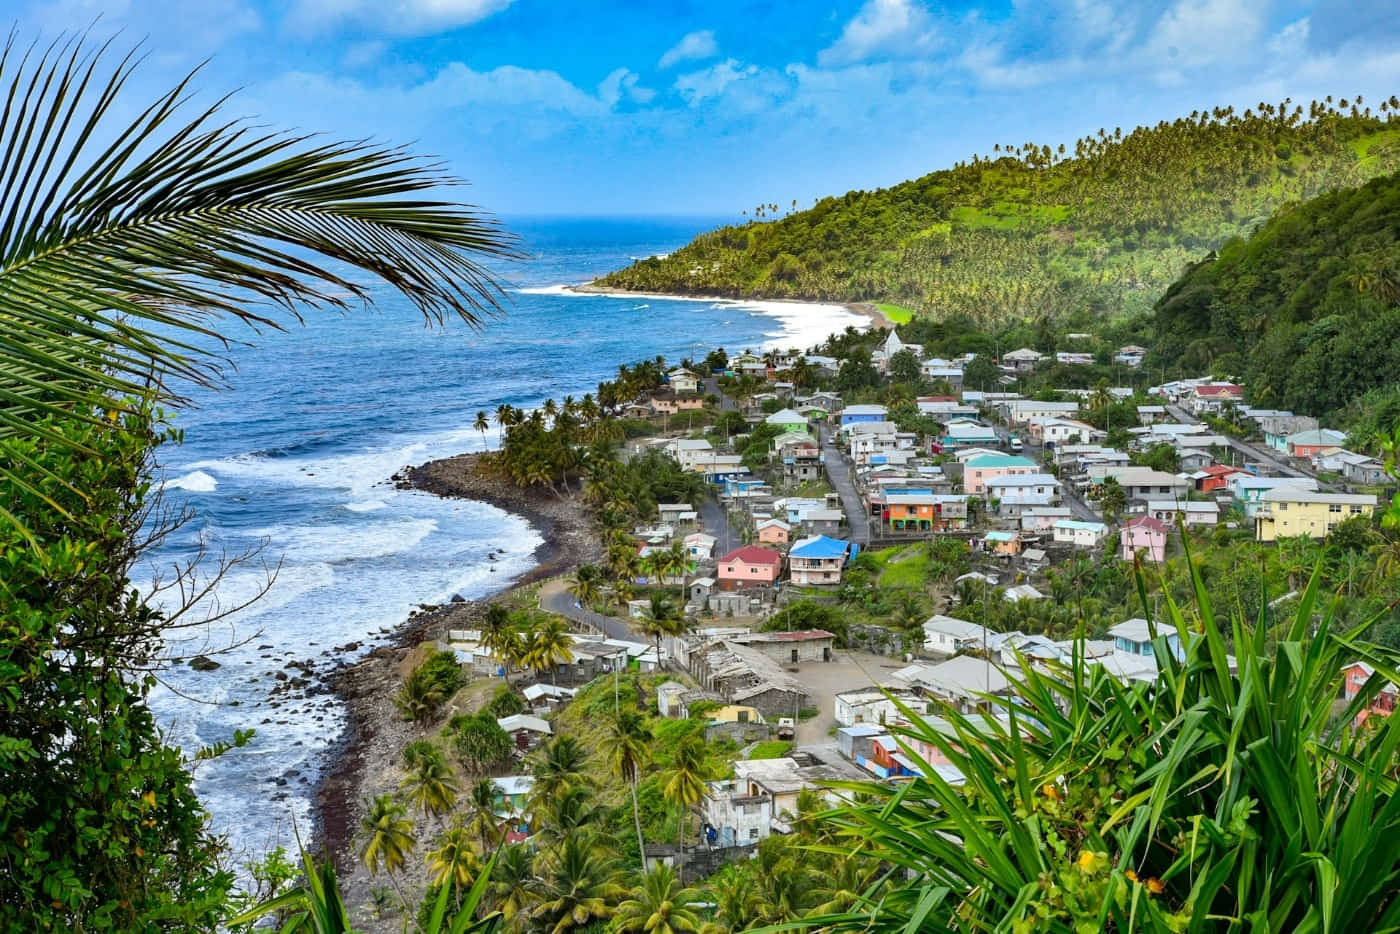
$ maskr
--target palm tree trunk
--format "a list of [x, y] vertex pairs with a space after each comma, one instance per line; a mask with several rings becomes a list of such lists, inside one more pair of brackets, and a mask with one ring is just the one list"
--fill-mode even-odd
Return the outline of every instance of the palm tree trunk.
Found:
[[637, 775], [635, 769], [630, 784], [634, 822], [639, 848], [639, 856], [644, 871], [645, 869], [645, 848], [642, 828], [640, 822], [639, 809], [637, 793]]

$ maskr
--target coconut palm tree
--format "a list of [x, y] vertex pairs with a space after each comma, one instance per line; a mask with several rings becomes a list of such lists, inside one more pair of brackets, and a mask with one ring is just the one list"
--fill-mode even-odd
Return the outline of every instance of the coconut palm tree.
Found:
[[641, 885], [633, 889], [632, 897], [619, 904], [610, 927], [615, 934], [697, 934], [701, 924], [699, 915], [692, 906], [700, 898], [695, 890], [683, 887], [670, 867], [662, 863], [658, 863], [641, 876]]
[[450, 811], [456, 802], [457, 787], [453, 778], [453, 772], [440, 750], [435, 747], [429, 747], [431, 751], [418, 755], [409, 774], [401, 784], [409, 804], [417, 807], [424, 816], [440, 816]]
[[[21, 56], [8, 44], [0, 68], [10, 106], [0, 118], [0, 147], [6, 154], [0, 201], [5, 217], [0, 275], [0, 437], [36, 436], [73, 451], [74, 442], [42, 425], [54, 414], [96, 419], [89, 406], [96, 395], [112, 410], [123, 397], [174, 399], [179, 379], [213, 384], [217, 377], [203, 338], [219, 337], [221, 320], [277, 328], [282, 317], [299, 318], [305, 310], [371, 302], [373, 287], [351, 267], [391, 283], [429, 319], [440, 322], [450, 313], [475, 326], [496, 309], [500, 288], [480, 259], [517, 254], [513, 242], [496, 223], [472, 207], [427, 196], [455, 182], [435, 163], [414, 158], [401, 148], [269, 131], [223, 115], [221, 105], [190, 111], [192, 74], [143, 108], [129, 97], [141, 55], [115, 56], [80, 39]], [[19, 482], [9, 464], [0, 464], [0, 477]]]
[[429, 852], [426, 857], [430, 872], [430, 880], [434, 886], [450, 883], [454, 888], [462, 888], [471, 883], [479, 873], [481, 868], [479, 856], [473, 846], [473, 838], [468, 828], [458, 824], [447, 829], [438, 839], [438, 846]]
[[660, 553], [663, 557], [660, 568], [663, 575], [672, 576], [679, 580], [679, 601], [682, 606], [685, 602], [685, 576], [689, 563], [690, 556], [683, 542], [673, 541], [667, 549]]
[[491, 778], [481, 778], [471, 788], [468, 795], [469, 818], [465, 826], [473, 838], [479, 841], [481, 853], [485, 853], [498, 842], [502, 826], [502, 820], [495, 811], [496, 801], [502, 791]]
[[540, 854], [535, 879], [535, 891], [538, 902], [530, 913], [538, 928], [551, 934], [568, 934], [608, 920], [615, 912], [615, 904], [626, 892], [614, 859], [601, 847], [581, 835], [572, 835], [565, 838], [555, 847]]
[[534, 817], [538, 825], [541, 839], [547, 841], [559, 841], [571, 836], [583, 835], [592, 832], [605, 818], [607, 810], [598, 803], [592, 788], [579, 784], [568, 784], [534, 808]]
[[650, 594], [648, 606], [644, 609], [638, 623], [638, 627], [645, 636], [654, 640], [658, 666], [662, 657], [661, 642], [662, 636], [672, 634], [675, 630], [675, 623], [680, 618], [680, 614], [673, 603], [659, 593]]
[[485, 447], [485, 436], [490, 426], [490, 422], [486, 411], [478, 411], [473, 422], [473, 428], [481, 433], [483, 440], [483, 447]]
[[509, 673], [512, 659], [510, 653], [512, 646], [512, 637], [518, 639], [519, 630], [511, 619], [509, 610], [501, 603], [492, 603], [487, 606], [481, 625], [481, 643], [492, 655], [503, 663], [507, 673]]
[[[662, 795], [665, 800], [680, 810], [679, 839], [683, 858], [688, 819], [691, 810], [708, 796], [707, 782], [710, 776], [710, 770], [701, 738], [691, 735], [681, 742], [674, 752], [672, 766], [663, 782]], [[682, 880], [684, 863], [682, 858], [681, 864]]]
[[581, 606], [590, 606], [598, 600], [600, 594], [602, 579], [602, 575], [597, 566], [590, 564], [583, 564], [578, 566], [568, 580], [569, 592]]
[[650, 761], [650, 742], [652, 735], [645, 718], [640, 712], [633, 710], [618, 710], [614, 715], [608, 734], [610, 743], [609, 756], [613, 774], [629, 784], [639, 854], [645, 854], [645, 847], [639, 813], [637, 790], [640, 772]]
[[361, 822], [361, 828], [366, 838], [360, 857], [362, 862], [374, 876], [382, 869], [392, 871], [402, 866], [406, 855], [415, 844], [412, 823], [406, 816], [404, 806], [391, 795], [385, 794], [365, 802], [366, 813]]
[[572, 661], [573, 655], [571, 649], [572, 637], [564, 618], [556, 616], [549, 616], [526, 636], [528, 664], [536, 670], [537, 676], [546, 669], [550, 671], [553, 684], [557, 665]]
[[532, 772], [534, 783], [531, 791], [532, 807], [541, 802], [546, 802], [569, 786], [588, 783], [586, 768], [588, 761], [587, 753], [575, 737], [568, 734], [558, 734], [544, 744], [541, 751], [543, 756], [535, 763]]
[[498, 853], [487, 890], [487, 903], [493, 910], [498, 911], [507, 923], [511, 923], [534, 902], [535, 895], [531, 887], [533, 876], [533, 851], [522, 845], [517, 844], [503, 846]]

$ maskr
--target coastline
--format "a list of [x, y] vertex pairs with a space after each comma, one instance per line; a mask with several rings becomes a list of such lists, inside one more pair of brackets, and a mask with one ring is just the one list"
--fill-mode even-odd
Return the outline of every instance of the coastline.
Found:
[[333, 859], [341, 878], [347, 903], [352, 910], [369, 903], [372, 879], [356, 859], [355, 842], [363, 800], [394, 790], [400, 749], [417, 736], [414, 726], [400, 719], [392, 701], [406, 668], [413, 667], [416, 645], [445, 637], [448, 629], [469, 628], [484, 615], [487, 606], [508, 594], [560, 574], [581, 563], [596, 560], [601, 552], [577, 497], [525, 491], [481, 470], [481, 453], [456, 455], [405, 469], [393, 478], [398, 487], [417, 489], [442, 497], [469, 499], [486, 503], [526, 519], [543, 539], [534, 554], [535, 567], [479, 599], [434, 606], [424, 605], [396, 627], [387, 644], [333, 671], [325, 681], [330, 691], [345, 706], [347, 726], [328, 755], [328, 765], [313, 791], [314, 824], [312, 850]]
[[868, 319], [872, 328], [889, 329], [895, 326], [872, 302], [831, 301], [717, 294], [665, 293], [641, 291], [599, 286], [589, 283], [562, 286], [563, 291], [578, 294], [660, 300], [730, 302], [739, 304], [788, 305], [799, 307], [812, 306], [827, 308], [837, 307]]

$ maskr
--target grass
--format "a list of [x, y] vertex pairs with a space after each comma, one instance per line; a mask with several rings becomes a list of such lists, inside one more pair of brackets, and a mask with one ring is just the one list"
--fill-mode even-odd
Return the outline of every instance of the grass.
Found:
[[893, 324], [901, 324], [908, 323], [914, 316], [913, 310], [901, 305], [889, 303], [875, 303], [875, 307]]
[[787, 756], [793, 748], [793, 743], [786, 741], [771, 740], [757, 743], [751, 751], [748, 757], [749, 760], [775, 759]]
[[879, 586], [887, 588], [902, 588], [920, 590], [926, 586], [926, 576], [929, 560], [927, 552], [921, 543], [881, 550], [875, 556], [884, 568], [878, 579]]

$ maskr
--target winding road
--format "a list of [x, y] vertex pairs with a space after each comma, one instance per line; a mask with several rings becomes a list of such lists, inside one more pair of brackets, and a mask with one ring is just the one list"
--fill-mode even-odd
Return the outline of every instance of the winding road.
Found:
[[539, 602], [542, 609], [599, 631], [609, 638], [639, 644], [650, 644], [641, 636], [633, 632], [625, 621], [603, 615], [577, 605], [564, 580], [546, 582], [541, 588]]
[[870, 542], [870, 524], [865, 505], [855, 488], [850, 463], [833, 443], [830, 431], [823, 426], [820, 431], [825, 470], [830, 483], [840, 496], [847, 519], [850, 540], [865, 548]]

